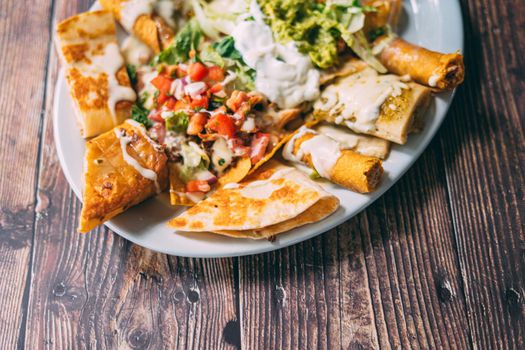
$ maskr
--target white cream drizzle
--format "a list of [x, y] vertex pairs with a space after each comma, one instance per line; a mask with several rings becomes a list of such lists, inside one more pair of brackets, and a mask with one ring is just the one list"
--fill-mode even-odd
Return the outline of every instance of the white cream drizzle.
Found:
[[314, 101], [319, 95], [319, 83], [320, 73], [313, 66], [308, 56], [301, 54], [293, 42], [283, 45], [274, 41], [273, 35], [269, 26], [264, 22], [262, 13], [257, 2], [253, 0], [250, 7], [250, 13], [255, 20], [242, 21], [237, 24], [231, 34], [235, 41], [235, 46], [248, 66], [256, 70], [255, 88], [263, 94], [270, 100], [274, 102], [282, 108], [292, 108], [305, 101]]
[[[304, 125], [290, 140], [285, 146], [282, 153], [284, 158], [292, 162], [305, 164], [303, 160], [306, 155], [310, 155], [314, 167], [320, 176], [329, 179], [331, 178], [331, 172], [337, 161], [341, 156], [341, 145], [335, 140], [325, 135], [319, 133], [314, 130], [306, 128]], [[309, 133], [316, 135], [302, 143], [296, 153], [294, 153], [295, 142], [304, 135]]]
[[440, 75], [438, 73], [434, 73], [429, 77], [428, 84], [431, 87], [436, 87], [438, 82], [440, 78]]
[[335, 123], [345, 125], [356, 132], [367, 133], [374, 130], [376, 122], [380, 114], [381, 107], [390, 96], [395, 97], [400, 96], [403, 89], [409, 89], [409, 86], [405, 83], [397, 75], [379, 75], [374, 69], [367, 68], [362, 71], [342, 79], [335, 84], [328, 86], [314, 105], [315, 110], [327, 112], [331, 116], [335, 117]]
[[153, 12], [153, 8], [154, 0], [129, 0], [121, 3], [120, 17], [120, 21], [122, 25], [127, 31], [131, 33], [134, 25], [137, 19], [142, 15], [148, 15]]
[[155, 11], [167, 24], [173, 28], [176, 27], [176, 23], [174, 19], [174, 14], [176, 10], [176, 5], [174, 0], [160, 0], [155, 2], [154, 7]]
[[132, 35], [130, 35], [122, 42], [121, 49], [122, 53], [127, 63], [134, 64], [132, 65], [138, 66], [147, 64], [149, 60], [153, 55], [153, 51], [148, 46], [138, 39]]
[[156, 172], [150, 169], [145, 168], [140, 165], [137, 160], [130, 156], [127, 150], [127, 146], [132, 140], [131, 136], [127, 136], [124, 131], [119, 128], [115, 128], [114, 131], [116, 135], [120, 142], [122, 153], [124, 160], [145, 178], [150, 180], [154, 182], [157, 194], [161, 192], [160, 186], [159, 186]]
[[113, 121], [115, 125], [120, 124], [117, 122], [115, 106], [118, 101], [134, 101], [136, 98], [136, 92], [130, 87], [120, 85], [116, 77], [117, 73], [125, 63], [120, 53], [118, 45], [115, 43], [111, 43], [107, 44], [102, 55], [97, 55], [92, 57], [93, 66], [96, 67], [98, 72], [106, 73], [108, 81], [108, 107], [112, 115]]

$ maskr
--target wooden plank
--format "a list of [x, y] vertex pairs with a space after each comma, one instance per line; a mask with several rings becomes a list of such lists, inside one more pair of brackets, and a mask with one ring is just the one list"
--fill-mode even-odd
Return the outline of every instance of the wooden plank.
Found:
[[40, 1], [31, 5], [31, 11], [27, 11], [27, 6], [19, 1], [2, 1], [0, 5], [0, 61], [2, 65], [0, 72], [0, 106], [2, 110], [0, 121], [0, 173], [0, 272], [2, 276], [0, 283], [0, 298], [2, 305], [0, 312], [0, 349], [13, 349], [24, 332], [22, 325], [27, 303], [27, 290], [28, 274], [32, 243], [36, 185], [36, 172], [41, 124], [41, 113], [43, 102], [49, 38], [49, 16], [51, 1]]
[[438, 166], [441, 155], [438, 142], [434, 142], [431, 148], [401, 182], [386, 194], [384, 198], [363, 213], [338, 228], [311, 240], [283, 250], [258, 256], [240, 258], [240, 293], [243, 348], [310, 348], [417, 348], [421, 349], [444, 348], [469, 348], [470, 342], [466, 309], [454, 241], [454, 234], [449, 209], [443, 170]]
[[488, 0], [475, 2], [463, 1], [464, 17], [468, 19], [466, 28], [467, 80], [457, 97], [456, 107], [450, 115], [443, 129], [450, 136], [441, 140], [445, 161], [445, 167], [461, 266], [464, 274], [468, 309], [475, 347], [482, 349], [525, 348], [525, 232], [523, 223], [525, 219], [524, 195], [525, 143], [523, 119], [525, 112], [524, 86], [525, 66], [525, 35], [523, 28], [525, 21], [525, 3], [521, 1], [510, 1], [503, 6]]
[[[50, 63], [51, 71], [47, 84], [48, 91], [42, 147], [42, 165], [38, 180], [39, 195], [41, 199], [36, 227], [27, 320], [26, 329], [25, 348], [67, 349], [72, 348], [142, 349], [175, 348], [232, 348], [236, 338], [231, 334], [238, 334], [233, 259], [204, 260], [176, 258], [158, 254], [132, 244], [103, 228], [86, 235], [75, 233], [80, 203], [69, 188], [60, 168], [54, 147], [52, 131], [51, 110], [58, 65], [56, 55], [53, 50]], [[90, 2], [58, 1], [55, 7], [55, 18], [60, 19], [87, 9]]]

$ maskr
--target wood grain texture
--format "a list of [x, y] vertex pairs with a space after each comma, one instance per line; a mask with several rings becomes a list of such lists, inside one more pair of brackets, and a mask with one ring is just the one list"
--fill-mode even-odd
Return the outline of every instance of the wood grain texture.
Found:
[[466, 57], [467, 75], [466, 88], [460, 90], [455, 105], [443, 130], [448, 136], [440, 139], [444, 156], [444, 163], [461, 268], [463, 272], [470, 326], [473, 335], [474, 347], [482, 349], [525, 349], [525, 264], [524, 195], [525, 145], [524, 128], [525, 102], [524, 98], [525, 76], [525, 3], [521, 1], [509, 1], [503, 6], [490, 1], [477, 2], [463, 1], [463, 7], [467, 38]]
[[455, 247], [453, 225], [447, 206], [447, 191], [444, 172], [436, 167], [436, 158], [440, 157], [438, 143], [434, 142], [420, 161], [397, 186], [364, 213], [336, 229], [317, 238], [278, 252], [240, 259], [240, 285], [244, 348], [303, 348], [307, 346], [318, 347], [367, 349], [378, 348], [434, 349], [439, 348], [469, 348], [471, 342]]
[[103, 227], [85, 236], [75, 232], [80, 203], [71, 192], [58, 163], [52, 134], [51, 109], [58, 68], [57, 57], [50, 42], [51, 24], [88, 8], [92, 0], [52, 0], [35, 2], [29, 12], [24, 4], [10, 0], [0, 2], [0, 105], [3, 111], [0, 120], [0, 268], [3, 278], [0, 282], [0, 348], [59, 349], [259, 348], [264, 349], [311, 348], [380, 349], [525, 349], [525, 173], [525, 128], [525, 2], [512, 0], [503, 5], [487, 0], [473, 2], [461, 1], [466, 30], [467, 82], [460, 88], [445, 123], [425, 154], [395, 187], [363, 213], [339, 227], [316, 238], [282, 250], [256, 256], [228, 259], [182, 259], [155, 253], [129, 243]]
[[[48, 83], [48, 94], [42, 140], [43, 150], [38, 181], [38, 194], [43, 204], [39, 206], [34, 239], [34, 256], [31, 266], [31, 292], [29, 296], [27, 321], [23, 325], [26, 329], [23, 345], [29, 349], [85, 349], [148, 349], [233, 348], [226, 340], [225, 328], [236, 322], [235, 282], [232, 259], [205, 260], [177, 258], [155, 253], [130, 243], [101, 227], [87, 236], [76, 233], [77, 220], [80, 209], [80, 203], [69, 188], [60, 168], [53, 144], [51, 113], [54, 86], [58, 69], [56, 53], [52, 50]], [[57, 1], [54, 15], [58, 20], [87, 9], [90, 2]]]
[[49, 23], [50, 1], [43, 0], [32, 6], [30, 12], [25, 11], [26, 6], [20, 2], [3, 0], [0, 4], [0, 61], [2, 65], [0, 72], [0, 167], [0, 263], [3, 277], [0, 281], [0, 295], [2, 299], [2, 306], [0, 310], [0, 349], [13, 349], [24, 332], [22, 325], [26, 308], [25, 301], [28, 295], [28, 270], [31, 257], [31, 249], [35, 212], [36, 172], [39, 149], [44, 90], [49, 44]]

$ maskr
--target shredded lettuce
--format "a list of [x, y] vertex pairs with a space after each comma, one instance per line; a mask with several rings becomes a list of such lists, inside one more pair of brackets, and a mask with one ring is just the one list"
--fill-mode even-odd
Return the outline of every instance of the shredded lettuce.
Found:
[[246, 65], [239, 51], [235, 47], [235, 41], [231, 36], [227, 36], [213, 43], [203, 49], [200, 55], [200, 59], [205, 62], [217, 65], [236, 75], [233, 83], [234, 89], [242, 89], [255, 90], [255, 82], [256, 71]]
[[198, 23], [194, 20], [189, 20], [178, 33], [175, 38], [172, 45], [155, 57], [153, 64], [164, 63], [172, 65], [188, 61], [190, 58], [190, 52], [193, 50], [197, 51], [201, 42], [202, 36], [202, 32]]
[[214, 1], [210, 3], [203, 0], [190, 0], [195, 16], [205, 35], [214, 40], [219, 40], [221, 33], [229, 35], [234, 28], [236, 19], [239, 15], [248, 11], [248, 1], [244, 0], [234, 0]]

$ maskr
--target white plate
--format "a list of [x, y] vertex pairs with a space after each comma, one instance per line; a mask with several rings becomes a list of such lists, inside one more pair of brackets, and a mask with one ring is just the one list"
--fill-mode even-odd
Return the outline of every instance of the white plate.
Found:
[[[438, 95], [426, 115], [426, 125], [423, 133], [409, 136], [409, 142], [403, 146], [394, 146], [388, 159], [384, 163], [385, 175], [379, 190], [369, 196], [351, 192], [328, 183], [322, 185], [341, 199], [341, 207], [332, 216], [318, 223], [304, 226], [278, 236], [274, 243], [265, 240], [255, 241], [244, 239], [235, 239], [209, 234], [180, 234], [167, 227], [166, 221], [179, 213], [182, 209], [169, 206], [168, 194], [163, 194], [132, 208], [106, 223], [109, 228], [123, 237], [139, 245], [156, 251], [173, 255], [192, 257], [222, 257], [255, 254], [282, 248], [308, 239], [326, 231], [346, 221], [361, 211], [377, 199], [397, 181], [410, 167], [426, 147], [444, 119], [454, 93], [446, 93]], [[442, 52], [452, 52], [463, 49], [463, 27], [459, 3], [455, 0], [406, 0], [404, 4], [405, 14], [401, 31], [402, 37], [419, 45]], [[63, 73], [61, 72], [58, 79], [54, 104], [54, 134], [57, 150], [61, 165], [67, 179], [76, 195], [81, 198], [81, 178], [85, 143], [79, 133]]]

